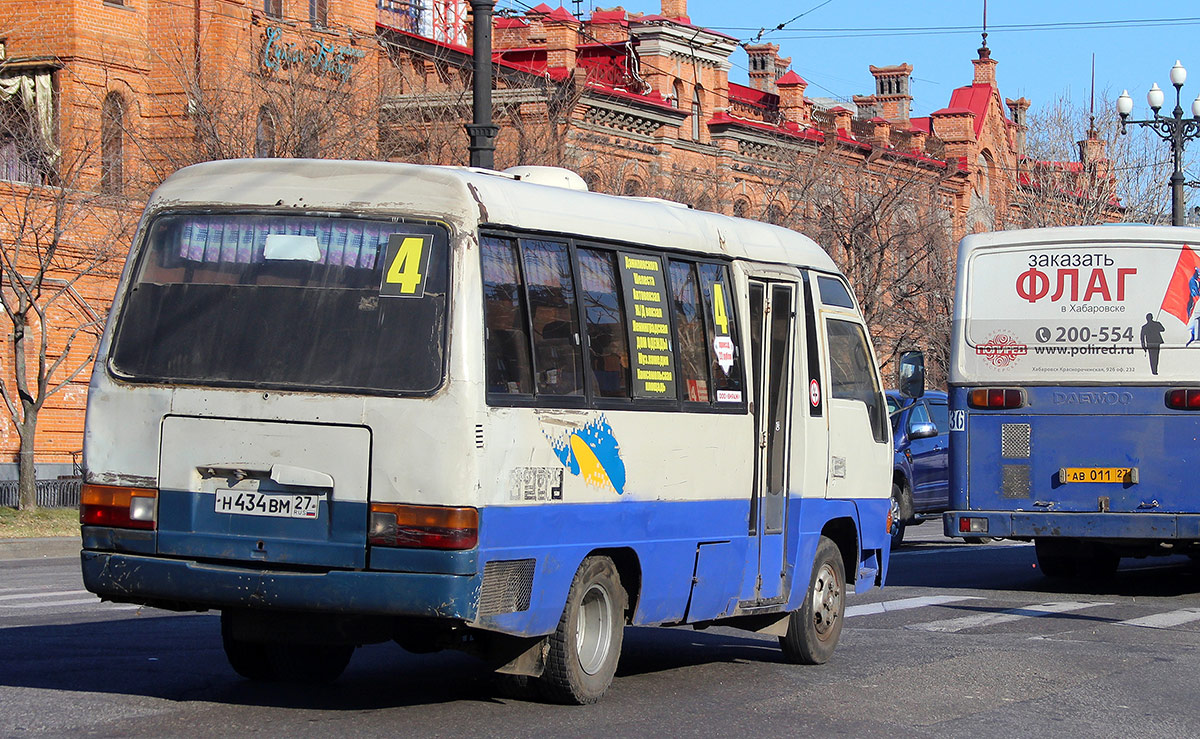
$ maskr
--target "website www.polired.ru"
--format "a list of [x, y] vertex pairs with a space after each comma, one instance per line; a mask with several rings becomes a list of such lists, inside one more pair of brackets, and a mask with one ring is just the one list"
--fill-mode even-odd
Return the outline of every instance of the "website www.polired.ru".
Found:
[[1035, 354], [1048, 355], [1084, 356], [1097, 355], [1133, 355], [1139, 347], [1111, 346], [1095, 346], [1091, 345], [1081, 346], [1036, 346], [1031, 347]]

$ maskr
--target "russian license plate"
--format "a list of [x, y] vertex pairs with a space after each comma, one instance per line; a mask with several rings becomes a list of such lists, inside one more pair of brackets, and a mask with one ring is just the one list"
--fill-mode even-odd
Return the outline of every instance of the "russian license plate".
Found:
[[1117, 483], [1122, 484], [1138, 482], [1138, 468], [1114, 468], [1087, 467], [1083, 468], [1059, 468], [1059, 483]]
[[226, 489], [216, 490], [215, 511], [219, 513], [294, 518], [317, 519], [320, 501], [323, 496], [311, 494], [266, 494], [253, 491], [238, 491]]

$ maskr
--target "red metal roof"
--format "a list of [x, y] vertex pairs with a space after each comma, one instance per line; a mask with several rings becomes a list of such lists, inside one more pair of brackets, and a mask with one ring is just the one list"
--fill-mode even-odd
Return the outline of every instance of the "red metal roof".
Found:
[[729, 98], [731, 102], [740, 102], [754, 106], [765, 107], [776, 109], [778, 102], [778, 95], [773, 93], [730, 82], [729, 87]]
[[776, 81], [776, 86], [791, 85], [808, 85], [806, 81], [793, 71], [790, 70]]

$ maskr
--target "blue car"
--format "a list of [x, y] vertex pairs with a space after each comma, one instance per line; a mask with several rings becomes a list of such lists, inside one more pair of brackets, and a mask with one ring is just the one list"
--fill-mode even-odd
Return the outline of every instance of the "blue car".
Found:
[[930, 518], [940, 518], [940, 514], [949, 508], [949, 419], [947, 393], [939, 391], [927, 391], [917, 400], [902, 396], [898, 391], [888, 390], [886, 396], [893, 429], [894, 447], [894, 466], [892, 492], [892, 547], [902, 544], [906, 527], [921, 523]]

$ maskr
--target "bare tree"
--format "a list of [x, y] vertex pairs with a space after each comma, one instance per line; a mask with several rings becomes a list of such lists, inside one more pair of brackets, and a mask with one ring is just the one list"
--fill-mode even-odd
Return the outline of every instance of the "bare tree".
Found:
[[353, 39], [348, 43], [336, 37], [305, 37], [282, 25], [259, 27], [246, 37], [246, 45], [228, 58], [210, 58], [204, 67], [185, 23], [152, 36], [148, 52], [158, 71], [169, 79], [173, 94], [161, 96], [146, 104], [163, 106], [151, 112], [156, 125], [140, 132], [135, 144], [151, 167], [152, 185], [180, 167], [197, 162], [242, 157], [311, 157], [357, 159], [378, 157], [377, 136], [379, 118], [377, 68], [370, 56], [377, 47], [373, 39]]
[[36, 508], [36, 472], [34, 463], [40, 414], [53, 396], [86, 379], [96, 351], [108, 304], [108, 287], [118, 271], [135, 215], [121, 195], [93, 190], [98, 146], [77, 141], [64, 142], [61, 153], [44, 139], [37, 117], [17, 105], [6, 105], [0, 120], [0, 139], [23, 165], [19, 176], [0, 183], [0, 303], [8, 326], [3, 347], [4, 371], [0, 376], [0, 400], [19, 437], [19, 508]]
[[[1016, 174], [1019, 183], [1016, 195], [1019, 213], [1013, 225], [1020, 227], [1097, 224], [1119, 220], [1150, 223], [1170, 223], [1170, 203], [1167, 185], [1171, 170], [1170, 150], [1159, 139], [1148, 132], [1131, 129], [1128, 135], [1119, 135], [1118, 118], [1114, 109], [1107, 107], [1093, 117], [1088, 106], [1077, 104], [1064, 94], [1029, 115], [1025, 158]], [[1116, 96], [1104, 93], [1100, 99], [1110, 99]]]

